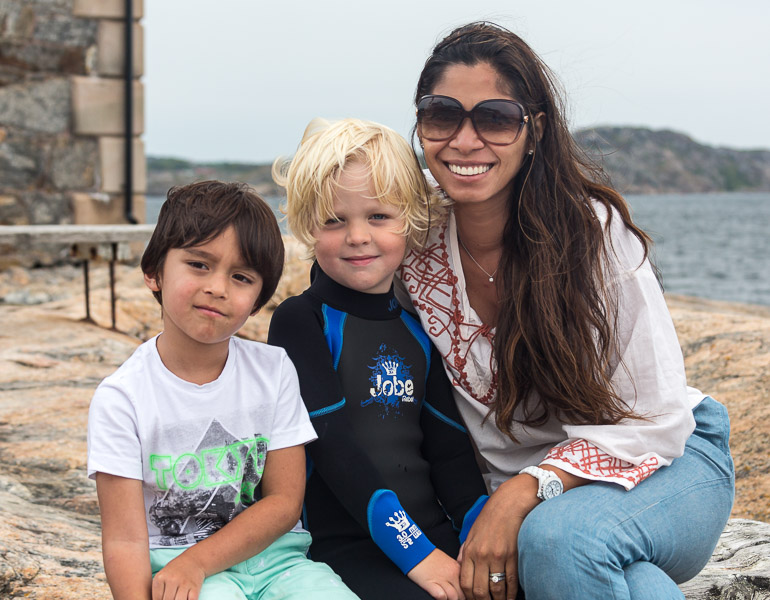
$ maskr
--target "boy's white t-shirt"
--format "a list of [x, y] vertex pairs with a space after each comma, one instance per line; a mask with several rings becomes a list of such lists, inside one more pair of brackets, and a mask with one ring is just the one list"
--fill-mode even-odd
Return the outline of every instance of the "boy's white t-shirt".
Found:
[[[259, 498], [259, 485], [268, 451], [304, 444], [314, 440], [316, 436], [301, 398], [295, 369], [283, 349], [234, 337], [230, 340], [228, 357], [223, 371], [215, 381], [199, 385], [180, 379], [166, 368], [158, 354], [155, 337], [141, 345], [123, 365], [99, 385], [91, 402], [88, 427], [88, 477], [93, 478], [100, 472], [142, 481], [150, 548], [189, 546], [211, 535]], [[302, 530], [299, 521], [293, 530]]]

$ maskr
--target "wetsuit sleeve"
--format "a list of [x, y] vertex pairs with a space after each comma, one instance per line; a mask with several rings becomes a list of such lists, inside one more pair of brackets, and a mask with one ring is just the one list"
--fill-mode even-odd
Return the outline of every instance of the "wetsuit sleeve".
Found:
[[339, 501], [390, 559], [405, 573], [421, 561], [435, 548], [402, 507], [395, 493], [389, 490], [365, 452], [360, 448], [344, 409], [345, 401], [323, 330], [323, 317], [319, 307], [315, 307], [304, 297], [294, 297], [287, 300], [278, 307], [272, 316], [267, 343], [283, 347], [296, 366], [300, 383], [300, 391], [319, 439], [305, 447], [313, 467]]
[[431, 364], [426, 389], [426, 397], [421, 413], [421, 424], [424, 436], [422, 451], [431, 466], [431, 478], [439, 500], [452, 521], [455, 529], [462, 532], [461, 543], [487, 498], [487, 493], [468, 433], [462, 422], [455, 404], [450, 383], [444, 370], [439, 352], [432, 345]]

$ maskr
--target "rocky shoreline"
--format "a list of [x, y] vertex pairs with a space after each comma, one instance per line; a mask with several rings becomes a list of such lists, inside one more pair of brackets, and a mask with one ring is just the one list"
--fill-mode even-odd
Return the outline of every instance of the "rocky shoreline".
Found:
[[[160, 328], [159, 308], [143, 284], [138, 268], [119, 266], [117, 332], [81, 320], [84, 314], [81, 272], [73, 267], [27, 270], [18, 268], [0, 272], [0, 312], [2, 316], [0, 365], [0, 596], [56, 599], [109, 597], [101, 562], [98, 510], [93, 483], [85, 478], [87, 408], [94, 388], [102, 378], [114, 370], [141, 343]], [[767, 399], [770, 386], [770, 307], [750, 306], [673, 296], [667, 298], [684, 351], [690, 384], [726, 403], [732, 422], [732, 448], [736, 464], [737, 494], [732, 517], [770, 522], [770, 404]], [[97, 323], [108, 326], [110, 314], [106, 266], [92, 268], [92, 315]], [[290, 264], [274, 302], [301, 291], [307, 280], [307, 264], [299, 259], [299, 249], [290, 246]], [[244, 337], [264, 339], [274, 303], [244, 327]]]

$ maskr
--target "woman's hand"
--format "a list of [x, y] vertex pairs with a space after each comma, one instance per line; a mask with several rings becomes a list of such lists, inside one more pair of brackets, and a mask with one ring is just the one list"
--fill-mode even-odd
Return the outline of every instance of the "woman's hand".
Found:
[[[517, 562], [518, 558], [517, 540], [520, 527], [528, 513], [541, 501], [537, 499], [537, 480], [529, 475], [518, 475], [504, 483], [493, 493], [479, 515], [469, 533], [460, 555], [461, 571], [460, 581], [462, 589], [469, 600], [514, 600], [517, 594], [518, 586]], [[490, 573], [505, 573], [505, 580], [495, 583], [490, 581]]]
[[460, 566], [458, 562], [439, 549], [434, 549], [429, 555], [409, 571], [407, 576], [436, 600], [466, 600], [460, 586]]

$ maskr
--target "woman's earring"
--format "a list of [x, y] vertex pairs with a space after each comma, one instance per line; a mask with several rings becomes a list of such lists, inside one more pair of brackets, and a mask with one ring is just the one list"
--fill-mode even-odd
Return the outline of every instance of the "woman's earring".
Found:
[[532, 155], [534, 154], [534, 149], [530, 149], [527, 154], [531, 156]]

